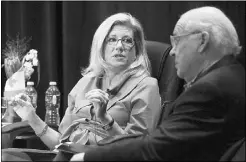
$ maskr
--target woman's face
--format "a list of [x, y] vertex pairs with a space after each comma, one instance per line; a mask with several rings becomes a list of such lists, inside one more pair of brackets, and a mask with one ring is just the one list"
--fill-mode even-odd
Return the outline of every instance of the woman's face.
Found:
[[105, 61], [113, 67], [112, 70], [122, 71], [126, 69], [131, 63], [133, 63], [136, 58], [135, 42], [134, 41], [133, 33], [132, 29], [126, 26], [120, 25], [115, 25], [109, 34], [105, 41], [105, 48], [104, 55]]

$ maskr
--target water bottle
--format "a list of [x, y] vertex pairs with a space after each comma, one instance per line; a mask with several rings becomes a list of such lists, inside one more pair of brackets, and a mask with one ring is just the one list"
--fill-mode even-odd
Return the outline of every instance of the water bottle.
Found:
[[25, 91], [25, 92], [29, 97], [31, 99], [31, 103], [32, 105], [35, 109], [36, 112], [37, 106], [37, 99], [38, 95], [37, 97], [37, 92], [35, 88], [34, 87], [34, 82], [30, 81], [28, 81], [27, 84]]
[[56, 127], [59, 126], [60, 122], [60, 117], [59, 113], [60, 105], [60, 92], [57, 86], [56, 82], [49, 82], [49, 87], [46, 91], [45, 96], [45, 105], [46, 109], [45, 122], [50, 126]]

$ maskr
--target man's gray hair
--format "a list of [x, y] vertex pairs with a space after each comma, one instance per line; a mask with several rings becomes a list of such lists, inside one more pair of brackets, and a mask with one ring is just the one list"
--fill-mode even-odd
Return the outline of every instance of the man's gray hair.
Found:
[[241, 49], [240, 43], [239, 40], [238, 35], [234, 26], [227, 16], [219, 9], [214, 7], [207, 6], [205, 7], [201, 7], [190, 10], [182, 15], [180, 19], [184, 24], [185, 28], [185, 30], [190, 31], [190, 30], [207, 31], [210, 35], [210, 39], [215, 46], [220, 50], [223, 55], [233, 54], [236, 55], [240, 53]]
[[[105, 19], [98, 28], [95, 33], [93, 38], [90, 55], [90, 61], [89, 65], [86, 69], [82, 70], [82, 75], [89, 73], [95, 76], [99, 76], [103, 74], [110, 66], [105, 60], [104, 57], [104, 49], [106, 44], [105, 40], [115, 25], [121, 25], [126, 26], [132, 29], [134, 37], [135, 45], [136, 46], [132, 47], [136, 49], [136, 59], [125, 72], [136, 73], [140, 74], [144, 71], [147, 71], [150, 75], [151, 67], [150, 62], [147, 55], [145, 44], [144, 32], [142, 26], [139, 21], [130, 14], [128, 13], [119, 13], [112, 15]], [[138, 68], [141, 67], [143, 68]]]

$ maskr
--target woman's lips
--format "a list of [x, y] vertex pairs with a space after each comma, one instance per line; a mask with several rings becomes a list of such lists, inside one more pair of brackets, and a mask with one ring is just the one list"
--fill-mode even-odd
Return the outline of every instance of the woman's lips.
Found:
[[119, 58], [124, 57], [126, 57], [124, 55], [120, 54], [116, 54], [112, 57], [117, 57], [115, 58], [121, 57]]

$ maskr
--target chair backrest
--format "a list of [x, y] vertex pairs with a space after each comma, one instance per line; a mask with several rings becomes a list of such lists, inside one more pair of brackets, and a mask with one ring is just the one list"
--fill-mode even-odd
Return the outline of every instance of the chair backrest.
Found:
[[147, 53], [151, 63], [152, 69], [152, 77], [154, 77], [158, 80], [159, 90], [162, 99], [162, 103], [165, 101], [172, 101], [176, 99], [178, 95], [182, 92], [183, 88], [184, 81], [181, 79], [177, 77], [174, 61], [174, 57], [170, 56], [169, 53], [172, 47], [168, 44], [161, 42], [153, 41], [149, 41], [149, 39], [146, 43]]

